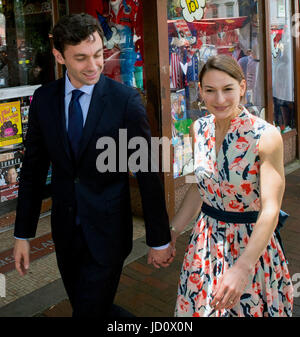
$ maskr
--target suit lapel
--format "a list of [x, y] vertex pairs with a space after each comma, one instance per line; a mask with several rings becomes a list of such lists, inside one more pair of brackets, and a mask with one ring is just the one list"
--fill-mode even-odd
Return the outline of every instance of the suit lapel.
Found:
[[86, 121], [84, 127], [82, 136], [79, 147], [79, 152], [77, 158], [79, 162], [81, 156], [85, 149], [102, 115], [105, 108], [106, 100], [105, 82], [106, 82], [104, 75], [101, 75], [100, 79], [94, 88], [89, 108]]
[[58, 94], [57, 96], [58, 100], [57, 104], [58, 108], [59, 109], [54, 111], [58, 114], [57, 115], [56, 117], [58, 134], [61, 139], [63, 146], [64, 149], [69, 159], [72, 160], [72, 156], [71, 155], [69, 142], [67, 134], [66, 126], [65, 111], [65, 104], [64, 100], [65, 92], [65, 79], [63, 78], [59, 80], [58, 85]]

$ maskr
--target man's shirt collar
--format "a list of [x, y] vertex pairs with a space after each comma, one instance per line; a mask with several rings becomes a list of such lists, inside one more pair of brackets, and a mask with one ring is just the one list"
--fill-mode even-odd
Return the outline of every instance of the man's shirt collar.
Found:
[[[69, 79], [67, 71], [66, 70], [65, 79], [65, 95], [71, 94], [73, 90], [77, 89], [72, 84]], [[93, 92], [93, 90], [95, 85], [83, 85], [82, 87], [77, 90], [79, 90], [91, 96]]]

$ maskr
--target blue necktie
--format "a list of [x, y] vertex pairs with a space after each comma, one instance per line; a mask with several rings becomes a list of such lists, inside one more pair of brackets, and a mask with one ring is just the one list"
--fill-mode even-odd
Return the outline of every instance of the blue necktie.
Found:
[[68, 135], [73, 152], [76, 158], [79, 148], [79, 143], [82, 135], [83, 127], [83, 115], [81, 107], [79, 102], [79, 98], [85, 93], [77, 89], [72, 91], [72, 97], [69, 106], [69, 114], [68, 131]]

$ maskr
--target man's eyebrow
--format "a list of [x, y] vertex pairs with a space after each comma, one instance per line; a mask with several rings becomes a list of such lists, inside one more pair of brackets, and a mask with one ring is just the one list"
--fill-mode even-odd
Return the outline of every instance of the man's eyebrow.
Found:
[[[78, 53], [73, 56], [78, 57], [86, 56], [86, 54], [82, 53]], [[99, 53], [103, 51], [103, 48], [101, 48], [97, 50], [94, 55]]]

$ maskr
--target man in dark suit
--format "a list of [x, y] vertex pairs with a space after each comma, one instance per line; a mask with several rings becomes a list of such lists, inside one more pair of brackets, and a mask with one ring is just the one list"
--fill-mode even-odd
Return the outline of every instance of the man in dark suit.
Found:
[[[100, 153], [96, 142], [103, 137], [109, 137], [114, 140], [118, 154], [119, 146], [119, 129], [126, 129], [128, 142], [135, 137], [143, 137], [150, 150], [151, 138], [148, 121], [139, 94], [133, 89], [103, 76], [103, 38], [102, 31], [96, 19], [86, 14], [74, 14], [61, 19], [53, 28], [54, 56], [58, 62], [66, 66], [67, 72], [63, 78], [43, 86], [36, 90], [30, 107], [29, 122], [25, 145], [26, 149], [22, 166], [14, 235], [16, 239], [14, 252], [16, 267], [21, 276], [25, 274], [29, 266], [29, 243], [27, 239], [35, 236], [40, 210], [43, 190], [50, 161], [52, 165], [52, 207], [51, 218], [52, 236], [55, 244], [58, 266], [73, 309], [73, 316], [105, 317], [116, 308], [112, 304], [117, 288], [124, 261], [132, 249], [132, 218], [130, 202], [128, 172], [99, 172], [96, 163]], [[174, 257], [171, 246], [168, 216], [166, 210], [163, 189], [157, 173], [137, 171], [136, 175], [141, 194], [146, 230], [146, 241], [149, 246], [148, 263], [153, 263], [155, 267], [168, 266]], [[150, 151], [147, 165], [150, 169]], [[133, 151], [128, 150], [127, 159]], [[118, 168], [118, 155], [116, 159]]]

